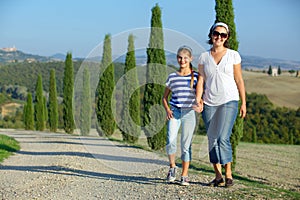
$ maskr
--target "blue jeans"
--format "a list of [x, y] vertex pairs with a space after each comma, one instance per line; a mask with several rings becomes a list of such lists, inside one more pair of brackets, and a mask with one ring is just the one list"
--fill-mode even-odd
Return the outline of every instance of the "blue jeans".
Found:
[[181, 126], [182, 131], [181, 136], [181, 160], [186, 162], [191, 161], [191, 147], [192, 139], [196, 123], [196, 119], [195, 112], [192, 108], [186, 108], [182, 109], [173, 107], [171, 107], [171, 109], [173, 113], [173, 118], [169, 120], [168, 119], [167, 132], [167, 138], [166, 151], [168, 155], [172, 155], [172, 154], [176, 153], [177, 147], [177, 137], [180, 126]]
[[209, 145], [209, 152], [210, 162], [214, 164], [226, 164], [232, 161], [232, 149], [230, 141], [230, 138], [235, 120], [237, 116], [238, 108], [238, 101], [230, 101], [230, 102], [217, 106], [212, 106], [204, 105], [204, 109], [202, 113], [203, 121], [204, 121], [207, 133]]

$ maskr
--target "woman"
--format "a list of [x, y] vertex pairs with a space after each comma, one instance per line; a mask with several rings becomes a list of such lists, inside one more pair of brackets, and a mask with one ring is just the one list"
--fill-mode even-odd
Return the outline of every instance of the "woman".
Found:
[[[175, 157], [177, 145], [177, 137], [180, 126], [182, 127], [181, 140], [181, 158], [182, 162], [181, 185], [189, 185], [188, 174], [188, 170], [191, 159], [191, 143], [194, 130], [196, 124], [195, 111], [192, 109], [196, 102], [195, 93], [198, 77], [198, 73], [193, 71], [191, 63], [192, 59], [192, 52], [191, 47], [183, 46], [178, 49], [177, 56], [177, 60], [180, 67], [178, 71], [170, 74], [166, 82], [166, 86], [162, 101], [166, 112], [168, 122], [167, 131], [167, 137], [166, 152], [167, 152], [170, 164], [170, 168], [167, 177], [167, 182], [174, 182], [176, 178], [176, 170]], [[168, 104], [168, 97], [172, 93], [170, 101]]]
[[[210, 161], [213, 165], [215, 173], [215, 179], [208, 184], [211, 186], [225, 186], [229, 187], [233, 185], [233, 181], [231, 168], [232, 156], [232, 149], [230, 141], [232, 130], [238, 111], [238, 101], [241, 100], [241, 105], [239, 113], [240, 117], [244, 118], [246, 115], [246, 99], [244, 83], [242, 76], [241, 63], [241, 58], [238, 52], [229, 48], [228, 41], [230, 34], [228, 26], [225, 23], [219, 22], [213, 25], [210, 30], [208, 43], [212, 45], [209, 51], [200, 54], [198, 67], [199, 71], [199, 75], [197, 87], [197, 101], [201, 112], [203, 108], [202, 115], [206, 128], [209, 144], [209, 155]], [[222, 174], [222, 165], [224, 165], [225, 171], [225, 183]]]

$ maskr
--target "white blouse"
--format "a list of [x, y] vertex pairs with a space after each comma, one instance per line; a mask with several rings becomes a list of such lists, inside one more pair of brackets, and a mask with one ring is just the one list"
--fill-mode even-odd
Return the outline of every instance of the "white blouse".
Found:
[[204, 82], [205, 80], [203, 99], [205, 104], [212, 106], [216, 106], [235, 100], [239, 101], [239, 95], [236, 83], [234, 79], [234, 64], [238, 64], [241, 63], [241, 58], [238, 52], [228, 48], [226, 52], [219, 63], [220, 64], [216, 64], [210, 52], [210, 50], [201, 54], [199, 58], [199, 64], [204, 66]]

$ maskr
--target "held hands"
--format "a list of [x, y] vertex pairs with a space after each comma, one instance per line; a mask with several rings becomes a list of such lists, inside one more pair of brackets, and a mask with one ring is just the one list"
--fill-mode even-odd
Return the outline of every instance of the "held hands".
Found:
[[[193, 105], [193, 110], [197, 112], [197, 113], [201, 113], [203, 110], [204, 104], [202, 99], [201, 98], [200, 102], [195, 105]], [[168, 108], [168, 110], [166, 107], [166, 114], [167, 120], [169, 120], [173, 118], [173, 111]], [[246, 111], [246, 106], [245, 109]]]
[[201, 113], [203, 110], [203, 102], [201, 99], [200, 102], [193, 106], [193, 108], [197, 113]]

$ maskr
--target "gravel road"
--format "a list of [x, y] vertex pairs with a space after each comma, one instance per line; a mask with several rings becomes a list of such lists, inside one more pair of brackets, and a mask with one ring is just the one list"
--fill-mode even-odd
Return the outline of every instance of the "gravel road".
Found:
[[178, 184], [166, 184], [165, 179], [168, 168], [167, 157], [111, 141], [101, 137], [85, 137], [54, 133], [31, 131], [20, 131], [0, 129], [0, 133], [13, 137], [20, 142], [21, 149], [0, 165], [0, 183], [1, 199], [73, 199], [216, 199], [216, 196], [222, 198], [223, 194], [227, 194], [238, 190], [244, 186], [237, 181], [234, 187], [228, 189], [208, 187], [204, 184], [208, 182], [214, 177], [206, 175], [200, 171], [192, 170], [190, 173], [191, 185], [187, 187], [181, 186]]

